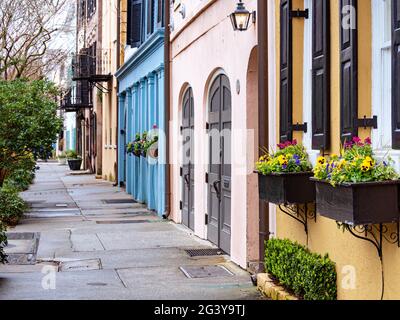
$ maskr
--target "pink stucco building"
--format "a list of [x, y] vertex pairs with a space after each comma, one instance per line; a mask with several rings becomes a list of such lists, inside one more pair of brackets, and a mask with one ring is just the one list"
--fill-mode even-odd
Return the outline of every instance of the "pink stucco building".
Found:
[[[172, 164], [171, 179], [171, 216], [174, 221], [185, 225], [201, 238], [208, 239], [229, 254], [232, 260], [244, 268], [251, 267], [251, 263], [258, 261], [259, 247], [258, 222], [259, 208], [257, 182], [257, 175], [253, 173], [254, 163], [258, 155], [258, 137], [257, 133], [258, 121], [257, 87], [257, 21], [251, 21], [248, 30], [244, 32], [234, 31], [229, 16], [236, 9], [236, 2], [229, 0], [175, 0], [171, 14], [171, 92], [170, 155]], [[244, 2], [249, 11], [256, 11], [257, 1], [249, 0]]]

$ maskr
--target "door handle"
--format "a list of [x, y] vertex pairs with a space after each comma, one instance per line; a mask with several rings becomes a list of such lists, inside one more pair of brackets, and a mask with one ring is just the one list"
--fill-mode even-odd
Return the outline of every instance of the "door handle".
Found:
[[190, 185], [190, 181], [189, 177], [190, 175], [189, 174], [185, 174], [184, 177], [184, 179], [187, 185], [189, 186]]
[[215, 181], [214, 180], [213, 187], [214, 189], [217, 194], [217, 196], [220, 200], [221, 194], [220, 188], [216, 185], [220, 185], [221, 181], [217, 181], [219, 180]]

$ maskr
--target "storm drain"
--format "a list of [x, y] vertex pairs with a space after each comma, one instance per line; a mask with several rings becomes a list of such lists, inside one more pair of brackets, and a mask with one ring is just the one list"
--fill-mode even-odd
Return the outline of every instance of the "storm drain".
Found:
[[111, 220], [109, 221], [96, 221], [97, 224], [133, 224], [148, 223], [151, 221], [147, 220]]
[[125, 204], [136, 203], [138, 202], [132, 199], [109, 199], [107, 200], [102, 200], [103, 203], [108, 204]]
[[77, 208], [77, 205], [74, 203], [53, 203], [45, 202], [41, 202], [39, 203], [32, 203], [31, 208], [38, 209], [48, 209], [55, 208], [53, 209], [64, 208]]
[[67, 261], [61, 262], [59, 266], [59, 271], [63, 272], [82, 271], [99, 270], [102, 268], [100, 259], [91, 259], [89, 260], [85, 260]]
[[226, 268], [222, 266], [216, 265], [211, 265], [209, 266], [184, 266], [179, 268], [185, 275], [188, 278], [202, 278], [223, 277], [231, 276], [235, 275]]
[[4, 249], [7, 256], [7, 264], [12, 265], [34, 265], [36, 262], [36, 258], [39, 242], [40, 237], [40, 233], [25, 232], [27, 233], [7, 233], [8, 245]]
[[222, 250], [218, 249], [186, 249], [185, 252], [191, 257], [211, 256], [216, 256], [223, 255], [224, 253]]

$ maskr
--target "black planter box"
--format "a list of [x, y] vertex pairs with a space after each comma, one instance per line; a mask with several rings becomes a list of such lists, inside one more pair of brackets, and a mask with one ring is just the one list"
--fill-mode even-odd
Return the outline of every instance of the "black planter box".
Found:
[[260, 199], [277, 205], [288, 204], [298, 204], [313, 203], [315, 200], [315, 183], [309, 179], [314, 175], [310, 171], [305, 173], [288, 173], [264, 175], [259, 174], [259, 189]]
[[70, 159], [69, 158], [68, 163], [70, 170], [75, 171], [79, 171], [81, 167], [82, 161], [82, 159]]
[[316, 194], [317, 212], [321, 215], [339, 222], [345, 223], [353, 226], [396, 222], [399, 220], [399, 187], [400, 181], [392, 181], [365, 183], [344, 184], [334, 187], [329, 182], [312, 179], [316, 185]]

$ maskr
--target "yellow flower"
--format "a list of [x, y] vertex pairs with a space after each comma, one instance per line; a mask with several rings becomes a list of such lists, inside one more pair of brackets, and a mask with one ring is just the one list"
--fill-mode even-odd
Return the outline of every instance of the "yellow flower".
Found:
[[278, 159], [279, 163], [281, 166], [289, 164], [288, 163], [288, 162], [287, 158], [283, 155], [279, 156]]
[[372, 158], [368, 156], [367, 156], [364, 161], [365, 162], [371, 163], [370, 164], [370, 166], [373, 166], [374, 164], [374, 162]]
[[321, 156], [321, 158], [320, 156], [317, 160], [317, 163], [320, 165], [325, 165], [326, 163], [326, 158]]
[[338, 164], [338, 169], [341, 170], [347, 163], [348, 162], [344, 159], [342, 159]]
[[372, 166], [371, 162], [364, 160], [362, 164], [361, 165], [361, 170], [364, 172], [366, 172], [370, 170]]

